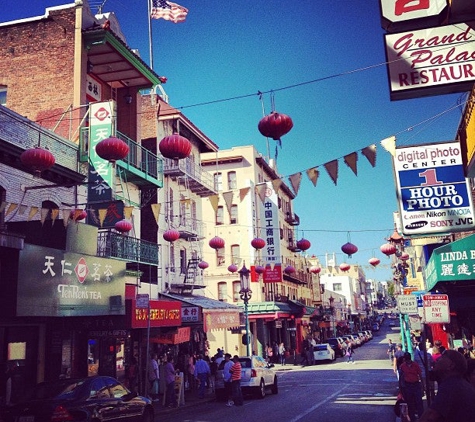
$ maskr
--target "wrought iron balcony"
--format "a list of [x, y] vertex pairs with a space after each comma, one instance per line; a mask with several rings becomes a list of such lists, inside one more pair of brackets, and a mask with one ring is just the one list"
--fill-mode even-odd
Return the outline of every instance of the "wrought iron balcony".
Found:
[[[140, 186], [154, 186], [159, 188], [163, 187], [163, 161], [155, 154], [144, 148], [139, 144], [118, 131], [115, 136], [127, 143], [129, 150], [128, 156], [121, 160], [117, 161], [118, 173], [122, 168], [126, 173], [123, 182], [130, 182]], [[80, 161], [84, 162], [88, 162], [88, 137], [89, 135], [88, 128], [82, 128], [80, 140]]]
[[300, 224], [300, 219], [298, 215], [294, 213], [287, 212], [285, 217], [285, 221], [289, 224], [293, 226], [296, 226]]
[[206, 197], [218, 194], [214, 187], [214, 182], [212, 176], [202, 170], [201, 166], [196, 165], [189, 157], [181, 160], [175, 160], [166, 158], [164, 159], [163, 168], [164, 175], [169, 177], [188, 188], [194, 193], [202, 197]]
[[154, 243], [109, 231], [103, 231], [98, 233], [97, 255], [103, 257], [120, 259], [129, 262], [134, 262], [158, 266], [159, 264], [159, 245]]
[[180, 238], [191, 241], [195, 241], [203, 239], [203, 229], [204, 223], [196, 219], [190, 218], [179, 218], [170, 222], [170, 228], [177, 229], [180, 233]]

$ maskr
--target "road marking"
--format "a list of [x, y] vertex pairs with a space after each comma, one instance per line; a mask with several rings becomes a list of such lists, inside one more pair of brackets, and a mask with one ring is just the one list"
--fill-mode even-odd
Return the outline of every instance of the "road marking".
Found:
[[336, 396], [340, 394], [346, 387], [345, 385], [344, 387], [339, 390], [330, 396], [329, 396], [324, 400], [314, 405], [306, 411], [297, 416], [289, 421], [290, 422], [296, 422], [302, 419], [310, 413], [314, 411], [321, 406], [331, 400]]

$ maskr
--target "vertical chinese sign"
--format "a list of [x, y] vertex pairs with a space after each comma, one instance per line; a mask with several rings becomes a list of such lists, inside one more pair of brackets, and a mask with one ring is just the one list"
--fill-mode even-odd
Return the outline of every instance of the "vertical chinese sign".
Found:
[[265, 264], [265, 270], [263, 276], [264, 283], [282, 282], [282, 273], [279, 226], [278, 211], [278, 198], [270, 182], [266, 183], [265, 199], [263, 205], [260, 209], [260, 223], [261, 221], [260, 235], [266, 242], [266, 246], [263, 250], [262, 258]]

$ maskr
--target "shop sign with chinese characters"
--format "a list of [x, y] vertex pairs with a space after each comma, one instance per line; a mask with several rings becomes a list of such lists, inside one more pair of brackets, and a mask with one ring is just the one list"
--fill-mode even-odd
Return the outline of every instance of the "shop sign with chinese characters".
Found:
[[440, 247], [434, 250], [425, 269], [426, 284], [427, 290], [433, 289], [437, 283], [450, 282], [455, 282], [472, 281], [475, 277], [475, 234]]

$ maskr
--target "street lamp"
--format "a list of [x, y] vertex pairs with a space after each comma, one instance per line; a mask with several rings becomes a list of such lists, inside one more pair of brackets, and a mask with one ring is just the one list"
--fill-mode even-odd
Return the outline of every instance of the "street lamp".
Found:
[[334, 308], [333, 305], [335, 298], [332, 296], [329, 297], [330, 309], [330, 319], [332, 334], [334, 336], [336, 335], [335, 324]]
[[252, 292], [250, 288], [250, 271], [246, 267], [243, 261], [243, 268], [239, 271], [240, 279], [240, 298], [243, 300], [244, 304], [245, 322], [246, 326], [245, 328], [246, 332], [245, 337], [246, 335], [246, 355], [250, 357], [250, 347], [249, 324], [248, 307], [248, 303], [252, 296]]

